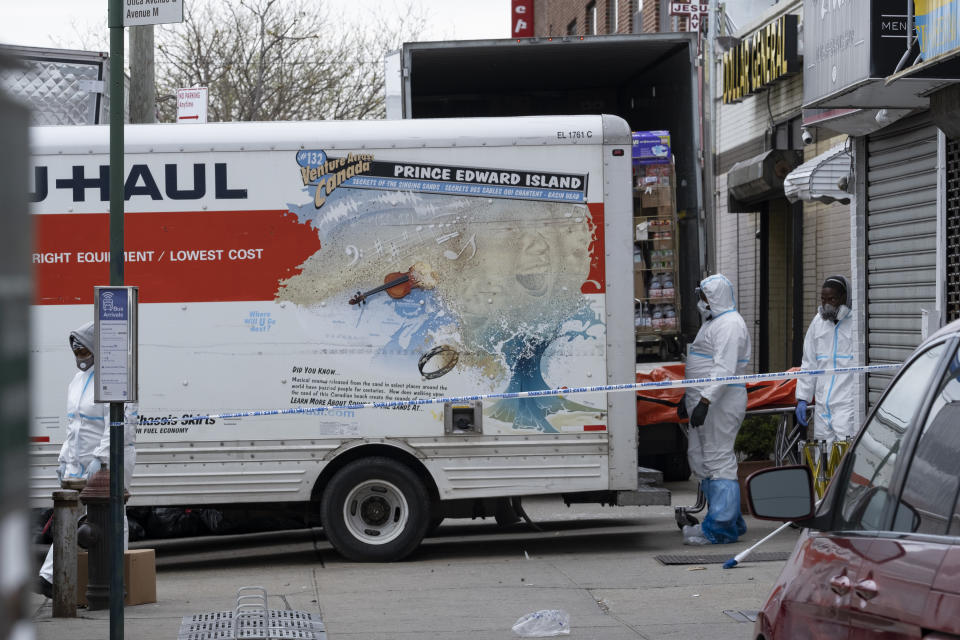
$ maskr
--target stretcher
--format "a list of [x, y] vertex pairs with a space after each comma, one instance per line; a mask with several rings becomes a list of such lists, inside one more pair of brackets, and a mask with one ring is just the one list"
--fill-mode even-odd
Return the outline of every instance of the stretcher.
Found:
[[[747, 384], [747, 415], [775, 415], [779, 417], [774, 446], [773, 459], [777, 466], [801, 464], [805, 461], [803, 450], [808, 430], [798, 423], [795, 416], [795, 378], [790, 380], [768, 381]], [[637, 392], [637, 422], [639, 430], [648, 425], [668, 423], [683, 424], [688, 420], [678, 418], [677, 410], [686, 390], [682, 388], [669, 388], [660, 390], [645, 390]], [[637, 373], [636, 382], [646, 382], [684, 379], [685, 366], [682, 362], [657, 368], [647, 373]], [[692, 514], [700, 513], [707, 506], [705, 497], [698, 487], [697, 501], [693, 506], [675, 506], [675, 517], [678, 527], [697, 524], [699, 520]], [[807, 410], [812, 413], [812, 403]]]

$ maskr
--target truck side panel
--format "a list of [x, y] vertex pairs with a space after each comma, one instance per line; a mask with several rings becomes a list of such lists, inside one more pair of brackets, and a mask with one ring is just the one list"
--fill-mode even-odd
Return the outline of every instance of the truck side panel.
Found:
[[[618, 248], [630, 217], [605, 225], [606, 183], [629, 173], [629, 138], [616, 134], [627, 155], [608, 159], [600, 117], [562, 118], [551, 128], [595, 133], [593, 144], [531, 143], [503, 146], [432, 144], [420, 138], [347, 146], [328, 122], [291, 145], [281, 134], [271, 144], [227, 151], [198, 139], [150, 153], [146, 141], [127, 154], [126, 283], [140, 286], [140, 421], [131, 504], [186, 504], [309, 500], [320, 471], [348, 445], [382, 443], [423, 462], [442, 499], [635, 488], [636, 440], [610, 463], [611, 440], [635, 438], [631, 397], [618, 409], [604, 393], [530, 399], [485, 400], [480, 425], [458, 431], [445, 421], [442, 405], [416, 405], [385, 409], [353, 409], [349, 404], [601, 384], [632, 372], [632, 367], [608, 364], [611, 346], [632, 339], [632, 325], [610, 330], [607, 287], [630, 288], [628, 267], [611, 279], [604, 242]], [[32, 499], [42, 502], [53, 490], [55, 459], [66, 427], [62, 400], [73, 367], [65, 335], [89, 317], [93, 285], [107, 281], [108, 219], [101, 175], [106, 148], [90, 145], [93, 152], [35, 156], [37, 301], [34, 307]], [[324, 407], [322, 412], [236, 418], [205, 417], [216, 413]], [[180, 129], [154, 127], [160, 134], [180, 135]], [[617, 427], [611, 417], [622, 413], [626, 419]]]
[[[633, 309], [633, 229], [631, 181], [630, 166], [618, 161], [617, 150], [621, 148], [615, 135], [605, 142], [603, 150], [604, 172], [603, 183], [605, 210], [605, 251], [607, 255], [606, 287], [607, 361], [607, 384], [620, 384], [620, 380], [633, 380], [635, 373], [635, 355]], [[610, 443], [611, 489], [635, 489], [637, 484], [637, 431], [631, 429]], [[634, 392], [609, 394], [610, 424], [628, 425], [636, 423], [636, 402]], [[604, 130], [615, 130], [617, 124], [624, 126], [625, 122], [614, 116], [603, 116], [607, 124]], [[629, 135], [629, 130], [625, 127], [623, 133]]]

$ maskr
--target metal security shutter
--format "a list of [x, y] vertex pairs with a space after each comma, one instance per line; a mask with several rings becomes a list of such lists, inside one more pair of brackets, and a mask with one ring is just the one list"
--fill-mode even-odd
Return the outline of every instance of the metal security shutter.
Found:
[[[937, 131], [926, 113], [901, 121], [868, 137], [867, 146], [867, 351], [869, 363], [903, 362], [921, 341], [921, 308], [936, 309]], [[870, 375], [868, 379], [868, 399], [871, 406], [876, 403], [892, 376]]]
[[946, 151], [946, 236], [947, 240], [946, 255], [946, 323], [960, 318], [960, 140], [953, 140], [947, 139]]

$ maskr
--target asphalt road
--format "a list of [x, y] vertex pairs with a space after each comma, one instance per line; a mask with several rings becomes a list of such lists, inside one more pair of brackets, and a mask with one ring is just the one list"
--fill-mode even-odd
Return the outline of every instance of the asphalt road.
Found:
[[[232, 609], [237, 588], [259, 584], [268, 590], [271, 608], [306, 611], [322, 616], [329, 640], [496, 639], [516, 638], [510, 628], [521, 615], [542, 609], [562, 609], [570, 613], [571, 638], [720, 640], [751, 638], [752, 623], [742, 621], [761, 606], [784, 562], [780, 561], [749, 562], [727, 571], [716, 562], [664, 565], [655, 556], [710, 554], [731, 557], [773, 530], [778, 523], [747, 519], [749, 531], [740, 544], [704, 547], [684, 546], [670, 507], [613, 508], [590, 505], [564, 506], [559, 499], [524, 499], [524, 508], [541, 531], [532, 530], [525, 522], [501, 529], [491, 520], [448, 520], [406, 561], [389, 564], [350, 563], [341, 558], [323, 538], [322, 529], [172, 541], [141, 542], [131, 546], [157, 548], [157, 602], [125, 609], [125, 638], [176, 640], [182, 616]], [[31, 596], [38, 639], [100, 640], [109, 637], [109, 611], [80, 611], [77, 619], [51, 619], [50, 600]], [[694, 484], [669, 482], [674, 505], [693, 504]], [[789, 528], [760, 549], [764, 551], [790, 551], [798, 532]]]

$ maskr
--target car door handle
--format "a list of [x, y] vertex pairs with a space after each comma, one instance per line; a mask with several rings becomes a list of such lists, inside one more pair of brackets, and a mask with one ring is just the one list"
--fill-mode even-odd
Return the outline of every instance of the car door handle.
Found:
[[839, 595], [845, 595], [850, 591], [851, 583], [849, 577], [845, 575], [839, 575], [830, 579], [830, 587], [833, 592]]
[[876, 582], [871, 579], [866, 579], [857, 583], [854, 588], [854, 592], [860, 597], [865, 600], [870, 600], [878, 595], [878, 590]]

